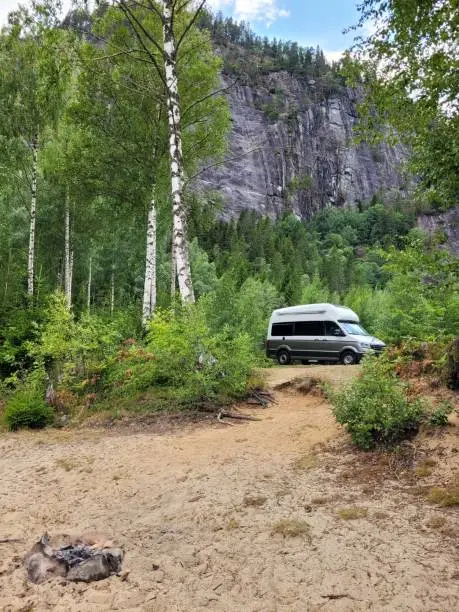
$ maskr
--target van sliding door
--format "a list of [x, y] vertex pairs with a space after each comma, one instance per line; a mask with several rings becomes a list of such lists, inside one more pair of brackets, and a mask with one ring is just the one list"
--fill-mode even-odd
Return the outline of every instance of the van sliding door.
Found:
[[326, 354], [327, 350], [326, 346], [324, 322], [318, 321], [296, 321], [294, 329], [294, 343], [295, 348], [292, 354], [298, 357], [302, 357], [310, 359], [315, 359], [319, 360], [328, 358]]

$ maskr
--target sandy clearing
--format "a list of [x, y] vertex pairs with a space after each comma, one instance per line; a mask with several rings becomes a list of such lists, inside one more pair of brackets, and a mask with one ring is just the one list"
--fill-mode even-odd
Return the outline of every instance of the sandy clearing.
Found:
[[[449, 611], [459, 608], [457, 561], [453, 540], [441, 538], [425, 528], [425, 519], [436, 512], [392, 490], [362, 493], [358, 486], [339, 479], [339, 455], [328, 453], [326, 445], [342, 436], [325, 402], [320, 397], [296, 395], [287, 389], [277, 392], [278, 404], [266, 410], [252, 409], [263, 421], [193, 428], [171, 435], [108, 435], [102, 431], [1, 435], [0, 440], [0, 537], [24, 537], [24, 544], [0, 544], [0, 610], [78, 610], [82, 611], [129, 610], [168, 612], [201, 610], [250, 611], [380, 610]], [[56, 580], [41, 586], [26, 584], [20, 559], [27, 546], [44, 532], [77, 534], [92, 528], [115, 536], [126, 550], [125, 569], [131, 570], [127, 581], [116, 577], [89, 585], [62, 584]], [[270, 369], [268, 375], [274, 385], [302, 374], [342, 382], [356, 373], [357, 368], [314, 366]], [[285, 518], [308, 522], [311, 537], [286, 538], [272, 534], [273, 526]], [[365, 507], [368, 517], [345, 522], [336, 515], [338, 509], [355, 505]], [[446, 519], [453, 521], [451, 510]]]

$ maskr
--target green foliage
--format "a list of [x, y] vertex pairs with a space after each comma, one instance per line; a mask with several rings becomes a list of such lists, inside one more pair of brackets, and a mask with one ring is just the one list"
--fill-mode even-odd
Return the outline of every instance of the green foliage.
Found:
[[362, 375], [341, 391], [331, 393], [334, 414], [338, 422], [345, 426], [355, 444], [360, 448], [366, 450], [379, 446], [392, 447], [403, 439], [411, 437], [418, 429], [423, 413], [422, 404], [417, 400], [413, 401], [406, 398], [406, 387], [396, 378], [391, 365], [385, 358], [375, 358], [364, 359]]
[[84, 363], [90, 357], [102, 357], [113, 352], [122, 339], [122, 329], [119, 321], [105, 321], [96, 315], [92, 316], [84, 313], [77, 322], [73, 314], [69, 309], [65, 296], [59, 292], [55, 292], [50, 297], [44, 313], [44, 322], [40, 331], [39, 340], [30, 346], [30, 353], [36, 357], [42, 359], [46, 362], [53, 362], [65, 360]]
[[261, 109], [266, 116], [267, 116], [269, 120], [274, 122], [278, 120], [280, 116], [279, 104], [275, 99], [270, 102], [265, 103], [267, 104], [262, 104]]
[[256, 359], [250, 337], [243, 333], [234, 333], [227, 328], [215, 334], [209, 328], [203, 308], [199, 305], [178, 308], [174, 311], [170, 310], [158, 311], [149, 326], [145, 348], [134, 346], [129, 349], [124, 349], [109, 365], [104, 376], [104, 383], [108, 393], [116, 395], [129, 395], [152, 388], [157, 390], [163, 399], [172, 400], [178, 405], [191, 406], [205, 402], [223, 402], [243, 396], [247, 389]]
[[318, 47], [302, 47], [296, 42], [265, 38], [261, 38], [252, 31], [249, 24], [243, 21], [238, 23], [231, 18], [224, 18], [220, 13], [213, 17], [209, 12], [203, 12], [200, 17], [201, 26], [208, 28], [212, 32], [212, 37], [221, 50], [225, 61], [225, 70], [239, 76], [245, 76], [254, 82], [260, 74], [284, 70], [304, 78], [323, 78], [322, 86], [325, 94], [330, 95], [336, 92], [343, 84], [343, 80], [338, 73], [336, 65], [330, 66], [327, 62], [323, 51]]
[[428, 422], [431, 426], [438, 427], [443, 427], [448, 425], [448, 416], [454, 409], [452, 403], [448, 400], [443, 400], [440, 404], [436, 410], [429, 415]]
[[217, 282], [217, 277], [215, 263], [210, 261], [206, 252], [200, 248], [196, 237], [190, 244], [190, 261], [192, 273], [192, 278], [194, 291], [197, 298], [215, 289]]
[[347, 60], [344, 73], [355, 84], [364, 89], [366, 95], [360, 109], [359, 135], [367, 141], [387, 139], [389, 131], [394, 140], [400, 140], [409, 146], [411, 171], [420, 178], [419, 192], [432, 208], [446, 208], [457, 203], [459, 192], [459, 149], [457, 136], [459, 121], [457, 101], [459, 92], [457, 43], [459, 32], [457, 13], [457, 0], [424, 0], [420, 2], [416, 0], [364, 0], [359, 4], [360, 18], [358, 26], [368, 31], [368, 23], [372, 25], [370, 35], [357, 38], [353, 51], [359, 62]]
[[386, 337], [392, 341], [399, 341], [403, 338], [414, 338], [419, 340], [442, 339], [454, 336], [459, 334], [458, 261], [446, 250], [428, 247], [423, 239], [415, 238], [407, 240], [405, 249], [401, 251], [392, 248], [387, 252], [385, 268], [390, 277], [385, 290], [387, 295], [386, 308], [377, 313], [377, 328], [384, 331]]
[[260, 348], [265, 337], [269, 318], [273, 310], [282, 304], [281, 298], [275, 288], [270, 282], [250, 277], [245, 280], [239, 288], [232, 275], [228, 274], [223, 276], [219, 281], [215, 292], [208, 295], [201, 302], [208, 324], [215, 334], [223, 330], [236, 334], [247, 334], [254, 348]]
[[313, 183], [312, 179], [310, 175], [305, 174], [303, 175], [299, 175], [292, 178], [286, 185], [286, 189], [289, 194], [294, 194], [298, 192], [298, 191], [307, 190], [311, 189]]
[[4, 420], [9, 429], [13, 431], [24, 428], [37, 429], [45, 427], [51, 424], [54, 418], [53, 409], [45, 403], [46, 373], [43, 366], [37, 366], [18, 387], [9, 400], [4, 413]]

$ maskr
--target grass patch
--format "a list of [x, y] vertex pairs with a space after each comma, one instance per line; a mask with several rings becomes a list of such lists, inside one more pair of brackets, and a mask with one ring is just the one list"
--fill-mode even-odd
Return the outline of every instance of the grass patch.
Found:
[[323, 496], [321, 497], [316, 497], [311, 500], [312, 505], [324, 505], [328, 503], [333, 501], [333, 498], [329, 496]]
[[237, 520], [233, 518], [231, 518], [227, 524], [226, 526], [226, 530], [230, 531], [233, 530], [238, 529], [240, 526]]
[[273, 525], [271, 533], [273, 535], [282, 535], [284, 538], [289, 537], [310, 537], [310, 525], [305, 521], [300, 520], [296, 519], [282, 519]]
[[436, 504], [442, 507], [447, 507], [459, 505], [459, 484], [456, 484], [449, 487], [437, 488], [432, 488], [429, 493], [427, 497], [428, 501]]
[[297, 471], [307, 471], [315, 468], [318, 464], [318, 460], [316, 455], [312, 454], [305, 454], [297, 459], [292, 463], [292, 467]]
[[439, 516], [433, 516], [426, 522], [426, 526], [429, 528], [434, 529], [436, 530], [441, 529], [446, 525], [447, 521], [445, 517]]
[[81, 473], [90, 473], [93, 471], [91, 465], [95, 459], [88, 457], [81, 457], [77, 459], [70, 457], [63, 457], [55, 460], [55, 466], [69, 472], [73, 470], [77, 470]]
[[68, 472], [80, 467], [80, 464], [72, 458], [70, 457], [66, 457], [68, 458], [60, 458], [55, 461], [56, 468], [57, 467], [61, 468]]
[[368, 509], [362, 507], [352, 506], [354, 507], [345, 508], [338, 510], [338, 515], [341, 519], [346, 520], [354, 520], [364, 518], [368, 515]]
[[418, 478], [424, 478], [430, 476], [433, 472], [432, 468], [420, 465], [415, 468], [415, 473]]
[[243, 501], [243, 505], [247, 507], [260, 507], [264, 505], [267, 500], [267, 497], [263, 496], [251, 495], [246, 495]]
[[422, 467], [431, 468], [435, 467], [437, 465], [437, 461], [435, 459], [431, 458], [426, 458], [419, 463], [418, 466]]

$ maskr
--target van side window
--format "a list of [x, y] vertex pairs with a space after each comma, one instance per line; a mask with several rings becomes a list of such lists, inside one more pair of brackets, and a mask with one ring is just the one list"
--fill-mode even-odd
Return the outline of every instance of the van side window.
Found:
[[338, 324], [332, 321], [325, 321], [325, 334], [328, 336], [343, 336], [345, 335], [341, 329], [338, 325]]
[[284, 323], [276, 323], [272, 325], [272, 329], [271, 334], [273, 336], [293, 336], [293, 326], [294, 326], [293, 322], [286, 322]]
[[324, 336], [324, 327], [323, 322], [319, 321], [297, 321], [295, 324], [295, 336]]

